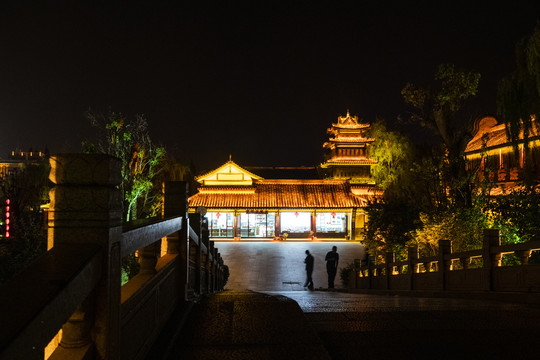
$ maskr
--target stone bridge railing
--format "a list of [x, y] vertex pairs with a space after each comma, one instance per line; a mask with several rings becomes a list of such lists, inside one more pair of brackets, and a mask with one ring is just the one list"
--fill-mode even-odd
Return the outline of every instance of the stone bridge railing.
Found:
[[[48, 237], [49, 250], [20, 274], [0, 288], [0, 359], [93, 359], [139, 359], [144, 358], [174, 309], [183, 302], [201, 294], [217, 291], [223, 288], [223, 262], [198, 214], [187, 216], [187, 182], [172, 182], [165, 184], [164, 218], [135, 225], [122, 223], [122, 210], [121, 195], [117, 187], [121, 180], [119, 159], [104, 155], [65, 154], [52, 157], [50, 179], [56, 185], [51, 191]], [[121, 287], [121, 270], [122, 258], [137, 251], [140, 272]]]
[[[439, 242], [439, 251], [438, 256], [419, 258], [417, 248], [413, 247], [408, 249], [408, 259], [404, 261], [394, 261], [394, 253], [388, 253], [383, 264], [376, 265], [369, 261], [365, 262], [357, 261], [349, 277], [349, 287], [355, 289], [398, 290], [443, 291], [460, 291], [540, 293], [540, 264], [529, 264], [529, 258], [532, 250], [540, 249], [540, 241], [536, 240], [525, 243], [508, 245], [501, 245], [498, 230], [486, 229], [484, 233], [483, 249], [455, 253], [451, 253], [450, 241], [444, 240]], [[502, 255], [514, 253], [520, 261], [522, 265], [510, 266], [501, 266]]]

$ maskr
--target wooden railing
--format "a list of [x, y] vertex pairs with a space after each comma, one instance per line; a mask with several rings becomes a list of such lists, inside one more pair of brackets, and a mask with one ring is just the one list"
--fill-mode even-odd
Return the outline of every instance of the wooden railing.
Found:
[[[223, 261], [211, 240], [199, 215], [187, 216], [187, 184], [183, 182], [169, 182], [165, 186], [164, 218], [150, 220], [137, 224], [122, 224], [121, 199], [117, 186], [120, 181], [120, 164], [118, 159], [103, 155], [64, 154], [51, 158], [51, 179], [55, 185], [51, 193], [48, 238], [50, 250], [0, 289], [0, 359], [42, 359], [50, 355], [50, 359], [143, 359], [176, 306], [201, 294], [218, 291], [223, 288]], [[124, 256], [137, 252], [140, 269], [138, 274], [121, 287], [121, 267]]]
[[[368, 261], [356, 261], [349, 277], [349, 287], [356, 289], [397, 290], [448, 291], [476, 291], [540, 293], [540, 264], [529, 264], [529, 258], [532, 251], [540, 249], [540, 240], [531, 241], [526, 243], [507, 245], [500, 245], [499, 230], [485, 229], [484, 234], [483, 248], [464, 252], [451, 253], [450, 241], [444, 240], [439, 242], [439, 253], [435, 256], [418, 258], [417, 248], [413, 247], [408, 249], [408, 258], [404, 261], [394, 261], [394, 253], [387, 253], [384, 263], [376, 265]], [[502, 258], [505, 254], [515, 254], [522, 265], [508, 266], [501, 266]]]

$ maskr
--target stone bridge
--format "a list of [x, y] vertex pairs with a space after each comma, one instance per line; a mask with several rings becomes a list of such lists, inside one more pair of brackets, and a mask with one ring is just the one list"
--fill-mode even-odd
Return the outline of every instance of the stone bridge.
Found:
[[[373, 359], [420, 359], [537, 358], [536, 338], [540, 327], [540, 314], [537, 281], [538, 265], [524, 263], [514, 269], [496, 269], [504, 252], [530, 253], [538, 244], [502, 247], [490, 240], [483, 250], [455, 255], [467, 265], [474, 256], [484, 256], [483, 269], [460, 269], [461, 273], [450, 274], [451, 267], [446, 266], [455, 256], [445, 251], [433, 258], [419, 259], [412, 256], [405, 262], [388, 261], [382, 265], [353, 261], [364, 258], [364, 247], [354, 242], [319, 242], [223, 243], [210, 241], [198, 215], [187, 216], [187, 183], [167, 183], [165, 189], [164, 218], [140, 224], [122, 224], [120, 196], [116, 187], [120, 180], [119, 160], [107, 156], [70, 154], [52, 157], [51, 179], [56, 185], [52, 191], [49, 224], [49, 250], [25, 271], [0, 288], [0, 359], [355, 359], [366, 357]], [[335, 291], [326, 290], [324, 255], [334, 244], [338, 247], [341, 267], [354, 263], [348, 282]], [[137, 251], [141, 268], [139, 274], [121, 287], [121, 258]], [[304, 252], [308, 248], [315, 256], [315, 291], [304, 291]], [[509, 285], [508, 274], [514, 274], [517, 287], [498, 287], [498, 275]], [[470, 280], [462, 282], [467, 288], [451, 288], [455, 281], [473, 270]], [[224, 292], [224, 264], [229, 264], [231, 276]], [[336, 285], [340, 285], [339, 272]]]

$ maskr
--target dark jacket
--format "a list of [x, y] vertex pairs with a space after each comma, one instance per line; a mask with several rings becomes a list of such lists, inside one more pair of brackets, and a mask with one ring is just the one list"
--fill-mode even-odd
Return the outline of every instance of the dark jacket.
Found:
[[308, 254], [305, 259], [304, 262], [306, 265], [306, 271], [313, 271], [314, 265], [314, 257], [310, 254]]

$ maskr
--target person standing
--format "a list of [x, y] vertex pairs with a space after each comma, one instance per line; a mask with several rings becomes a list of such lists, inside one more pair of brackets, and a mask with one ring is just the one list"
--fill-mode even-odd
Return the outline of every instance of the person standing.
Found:
[[314, 267], [314, 257], [310, 254], [309, 249], [305, 251], [306, 256], [305, 260], [304, 260], [306, 272], [306, 281], [304, 285], [304, 288], [308, 288], [313, 291], [313, 284], [312, 275]]
[[328, 275], [328, 288], [330, 289], [334, 289], [334, 282], [337, 271], [339, 259], [339, 255], [337, 252], [337, 247], [333, 246], [331, 251], [327, 253], [325, 258], [326, 262], [326, 266]]

